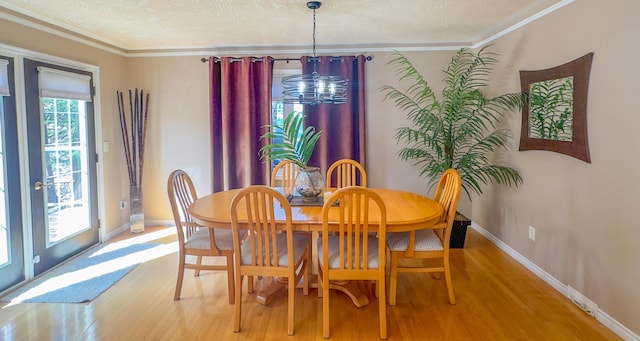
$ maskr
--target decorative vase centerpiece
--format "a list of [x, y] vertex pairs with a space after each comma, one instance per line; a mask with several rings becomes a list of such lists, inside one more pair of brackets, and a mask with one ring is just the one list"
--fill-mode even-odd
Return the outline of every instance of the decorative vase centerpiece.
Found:
[[117, 91], [117, 97], [121, 129], [130, 187], [129, 193], [130, 211], [130, 231], [133, 233], [139, 233], [144, 232], [144, 221], [143, 200], [142, 173], [144, 161], [144, 150], [147, 128], [149, 93], [145, 98], [143, 90], [139, 91], [135, 88], [135, 94], [129, 89], [129, 99], [130, 107], [128, 120], [125, 111], [122, 92]]
[[301, 169], [295, 180], [295, 190], [301, 195], [304, 202], [313, 202], [318, 201], [318, 197], [324, 188], [325, 186], [325, 180], [321, 172], [319, 167], [310, 167], [308, 166]]
[[281, 125], [268, 125], [269, 131], [261, 136], [261, 139], [270, 139], [271, 143], [264, 146], [260, 149], [260, 159], [269, 161], [276, 160], [287, 160], [292, 162], [300, 167], [300, 172], [297, 176], [295, 182], [295, 188], [305, 202], [313, 202], [317, 200], [325, 185], [325, 180], [319, 167], [311, 167], [307, 164], [321, 135], [321, 131], [316, 131], [314, 127], [310, 126], [305, 128], [304, 124], [305, 115], [295, 111], [288, 114]]

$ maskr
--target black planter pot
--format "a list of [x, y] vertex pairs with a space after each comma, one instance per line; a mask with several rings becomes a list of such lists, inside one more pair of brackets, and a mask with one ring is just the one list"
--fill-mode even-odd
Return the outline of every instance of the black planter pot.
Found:
[[450, 240], [450, 248], [464, 248], [464, 245], [466, 236], [466, 232], [468, 227], [471, 223], [470, 219], [463, 215], [458, 213], [455, 220], [454, 219]]

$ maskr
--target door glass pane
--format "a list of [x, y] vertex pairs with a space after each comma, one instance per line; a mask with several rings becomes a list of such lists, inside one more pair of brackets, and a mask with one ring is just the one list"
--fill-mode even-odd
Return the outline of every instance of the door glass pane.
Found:
[[85, 102], [76, 100], [44, 98], [42, 102], [42, 108], [44, 127], [44, 137], [45, 183], [47, 215], [47, 244], [51, 245], [90, 228], [90, 213], [88, 183], [88, 165], [86, 133], [86, 121]]
[[[3, 135], [4, 129], [3, 125], [5, 121], [0, 119], [0, 268], [10, 263], [9, 254], [10, 256], [10, 240], [7, 217], [7, 197], [5, 173], [5, 166], [6, 164], [4, 148], [4, 137]], [[2, 97], [0, 95], [0, 113], [3, 113], [3, 108]]]

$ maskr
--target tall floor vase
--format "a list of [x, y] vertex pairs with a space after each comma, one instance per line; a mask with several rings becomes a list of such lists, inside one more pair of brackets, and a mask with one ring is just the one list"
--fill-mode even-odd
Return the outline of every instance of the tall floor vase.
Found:
[[144, 231], [143, 194], [142, 182], [143, 178], [144, 150], [147, 131], [147, 127], [149, 96], [148, 92], [144, 97], [144, 91], [136, 88], [135, 93], [129, 89], [129, 110], [125, 110], [125, 106], [122, 92], [118, 91], [116, 93], [125, 158], [128, 173], [130, 188], [130, 231], [133, 233], [140, 233]]
[[144, 224], [143, 201], [143, 190], [142, 186], [130, 186], [130, 229], [131, 233], [140, 233], [144, 232]]

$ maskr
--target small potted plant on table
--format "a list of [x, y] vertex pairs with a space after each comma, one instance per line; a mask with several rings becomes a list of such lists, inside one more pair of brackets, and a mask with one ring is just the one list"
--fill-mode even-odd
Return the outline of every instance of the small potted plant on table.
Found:
[[270, 139], [270, 143], [262, 147], [259, 152], [260, 159], [269, 161], [278, 160], [286, 160], [296, 163], [300, 168], [300, 172], [296, 178], [295, 185], [296, 191], [302, 196], [302, 200], [306, 202], [313, 202], [318, 200], [318, 196], [322, 191], [325, 185], [324, 177], [318, 167], [308, 166], [308, 162], [322, 133], [311, 126], [304, 128], [304, 120], [306, 116], [299, 112], [293, 111], [284, 120], [282, 125], [271, 125], [265, 126], [270, 130], [261, 136], [261, 139]]

